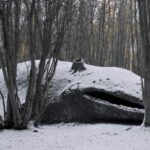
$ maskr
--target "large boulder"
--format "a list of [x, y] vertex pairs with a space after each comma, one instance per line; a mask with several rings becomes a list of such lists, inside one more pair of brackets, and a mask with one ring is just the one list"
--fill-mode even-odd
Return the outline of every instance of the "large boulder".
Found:
[[[84, 123], [103, 122], [107, 122], [105, 121], [112, 122], [133, 123], [141, 123], [143, 119], [143, 106], [138, 104], [131, 103], [123, 99], [112, 96], [108, 94], [109, 99], [101, 99], [97, 97], [97, 98], [88, 94], [86, 94], [87, 92], [78, 90], [77, 88], [76, 90], [70, 90], [66, 91], [59, 97], [60, 101], [57, 101], [50, 104], [46, 110], [42, 120], [43, 123], [48, 123], [69, 122], [80, 122]], [[104, 94], [102, 93], [104, 92], [99, 92], [100, 96]], [[105, 94], [107, 95], [107, 93], [104, 93]], [[121, 100], [120, 102], [118, 101]]]
[[137, 123], [141, 123], [143, 119], [144, 113], [142, 97], [141, 82], [140, 77], [129, 71], [124, 69], [112, 67], [98, 67], [87, 65], [85, 65], [86, 70], [80, 71], [74, 72], [76, 71], [70, 71], [71, 63], [67, 62], [59, 62], [57, 70], [51, 86], [49, 91], [51, 96], [49, 98], [50, 102], [43, 116], [42, 123], [72, 122], [86, 122], [90, 123], [95, 122], [104, 122], [109, 121], [114, 122]]
[[[110, 121], [133, 122], [142, 122], [144, 112], [143, 107], [144, 109], [142, 98], [141, 80], [140, 77], [130, 71], [121, 68], [111, 67], [98, 67], [90, 65], [84, 64], [84, 60], [78, 58], [73, 66], [71, 62], [59, 61], [57, 67], [56, 72], [49, 89], [49, 105], [45, 111], [42, 121], [44, 123], [67, 122], [95, 122]], [[18, 86], [18, 93], [22, 103], [24, 103], [24, 99], [25, 100], [28, 82], [27, 81], [28, 71], [30, 67], [30, 62], [18, 64], [18, 74], [17, 78]], [[3, 77], [2, 71], [0, 69], [0, 87], [5, 99], [7, 99], [7, 91]], [[3, 114], [2, 101], [0, 96], [0, 114]], [[35, 62], [38, 66], [39, 61]]]

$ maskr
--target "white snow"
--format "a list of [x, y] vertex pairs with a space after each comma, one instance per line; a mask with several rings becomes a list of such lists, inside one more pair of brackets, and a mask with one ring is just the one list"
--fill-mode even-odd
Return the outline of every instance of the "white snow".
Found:
[[27, 130], [21, 131], [7, 130], [0, 132], [0, 150], [149, 150], [150, 142], [150, 128], [143, 128], [139, 126], [120, 125], [112, 124], [56, 124], [48, 126], [41, 126], [38, 132], [32, 132], [36, 129], [32, 127]]
[[107, 89], [107, 91], [114, 92], [122, 92], [133, 96], [142, 100], [142, 96], [141, 81], [140, 77], [132, 72], [125, 69], [114, 67], [98, 67], [90, 65], [85, 64], [86, 70], [81, 72], [76, 72], [74, 75], [72, 70], [72, 72], [70, 72], [72, 63], [68, 62], [59, 62], [57, 68], [56, 73], [53, 80], [54, 84], [55, 85], [51, 88], [52, 92], [55, 96], [70, 88], [72, 89], [76, 89], [78, 87], [82, 89], [82, 88], [93, 87], [97, 89]]

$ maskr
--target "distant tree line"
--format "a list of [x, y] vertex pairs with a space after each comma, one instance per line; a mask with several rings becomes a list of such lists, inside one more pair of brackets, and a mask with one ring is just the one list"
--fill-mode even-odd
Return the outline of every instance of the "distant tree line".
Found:
[[100, 0], [102, 1], [96, 0], [78, 0], [76, 4], [76, 9], [71, 23], [71, 27], [67, 32], [64, 42], [64, 46], [61, 52], [61, 59], [72, 61], [73, 59], [82, 57], [87, 63], [99, 66], [114, 66], [126, 68], [135, 72], [139, 74], [142, 74], [141, 68], [143, 67], [142, 55], [142, 48], [139, 27], [139, 21], [138, 4], [137, 0]]
[[[85, 61], [87, 63], [99, 66], [113, 66], [122, 67], [133, 71], [138, 74], [143, 74], [141, 69], [143, 66], [142, 56], [143, 54], [141, 41], [139, 27], [139, 21], [138, 4], [137, 0], [91, 0], [74, 0], [73, 13], [72, 19], [69, 23], [69, 27], [65, 35], [63, 42], [63, 46], [58, 57], [62, 60], [66, 60], [71, 61], [76, 58], [83, 58]], [[26, 32], [26, 27], [24, 24], [24, 11], [22, 11], [22, 31], [24, 35], [21, 40], [20, 54], [17, 61], [29, 60], [29, 55], [27, 39]], [[37, 50], [36, 53], [36, 58], [40, 58], [42, 46], [38, 35], [35, 45]]]

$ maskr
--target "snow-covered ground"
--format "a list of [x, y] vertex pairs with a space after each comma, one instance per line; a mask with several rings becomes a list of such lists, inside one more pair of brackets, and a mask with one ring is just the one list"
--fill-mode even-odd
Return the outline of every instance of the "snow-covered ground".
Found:
[[55, 124], [48, 126], [41, 126], [38, 132], [34, 132], [35, 128], [32, 127], [27, 130], [21, 131], [7, 130], [0, 132], [0, 150], [150, 150], [150, 128], [143, 128], [139, 126], [120, 125], [114, 124]]

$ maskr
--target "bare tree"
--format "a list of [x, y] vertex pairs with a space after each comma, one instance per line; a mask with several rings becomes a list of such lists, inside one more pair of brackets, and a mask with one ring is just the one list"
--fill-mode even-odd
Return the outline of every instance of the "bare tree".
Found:
[[150, 33], [150, 20], [150, 1], [147, 0], [143, 1], [138, 0], [139, 8], [140, 24], [141, 35], [143, 47], [144, 53], [143, 59], [144, 59], [144, 91], [143, 97], [145, 106], [145, 113], [144, 120], [143, 122], [144, 126], [150, 126], [150, 98], [149, 100], [150, 94]]
[[[4, 76], [4, 77], [8, 91], [8, 99], [7, 104], [8, 104], [7, 108], [9, 109], [6, 116], [6, 120], [11, 119], [13, 116], [14, 126], [20, 128], [21, 124], [21, 116], [19, 112], [20, 103], [18, 97], [18, 93], [16, 81], [17, 71], [17, 56], [19, 48], [19, 36], [20, 31], [19, 30], [20, 10], [21, 1], [15, 1], [9, 0], [11, 1], [1, 1], [0, 5], [1, 9], [0, 10], [0, 14], [2, 25], [3, 37], [3, 41], [4, 45], [0, 52], [0, 59]], [[12, 112], [8, 112], [11, 110], [13, 111], [13, 115], [12, 116]], [[13, 14], [13, 15], [10, 14], [14, 13]]]
[[[8, 92], [7, 108], [7, 112], [5, 116], [5, 126], [13, 127], [17, 129], [22, 129], [26, 128], [29, 121], [33, 111], [34, 115], [35, 125], [37, 126], [40, 121], [41, 117], [48, 104], [48, 91], [49, 85], [54, 75], [59, 55], [59, 52], [62, 46], [65, 33], [69, 25], [71, 18], [73, 1], [67, 0], [46, 0], [42, 1], [38, 0], [25, 1], [17, 0], [10, 0], [6, 1], [0, 0], [0, 18], [2, 25], [2, 29], [3, 45], [0, 50], [0, 60]], [[24, 107], [22, 108], [18, 93], [17, 83], [16, 79], [17, 75], [17, 63], [21, 40], [22, 33], [21, 30], [21, 25], [24, 23], [27, 29], [26, 38], [28, 39], [27, 43], [28, 45], [29, 57], [31, 64], [30, 72], [27, 91], [25, 101]], [[36, 67], [36, 52], [39, 51], [37, 45], [38, 41], [40, 44], [40, 54], [40, 62], [38, 67]], [[24, 11], [24, 16], [21, 15], [23, 11]], [[22, 8], [22, 7], [26, 6], [24, 10]], [[41, 89], [44, 88], [44, 90]]]
[[[35, 125], [37, 126], [46, 107], [47, 107], [48, 101], [48, 93], [49, 85], [54, 75], [56, 67], [58, 60], [59, 52], [62, 46], [65, 33], [67, 29], [72, 16], [72, 7], [73, 1], [68, 1], [70, 0], [64, 1], [57, 0], [53, 1], [53, 3], [49, 1], [45, 1], [45, 15], [46, 19], [44, 21], [43, 32], [42, 39], [39, 41], [42, 41], [42, 49], [39, 67], [38, 70], [36, 86], [35, 103], [35, 108], [34, 112], [35, 120]], [[37, 24], [40, 26], [38, 23], [40, 19], [37, 19]], [[39, 32], [43, 29], [39, 28], [38, 28]], [[46, 78], [44, 80], [44, 74], [46, 74]], [[46, 63], [46, 61], [48, 57], [48, 61]], [[44, 88], [43, 92], [42, 88]]]

